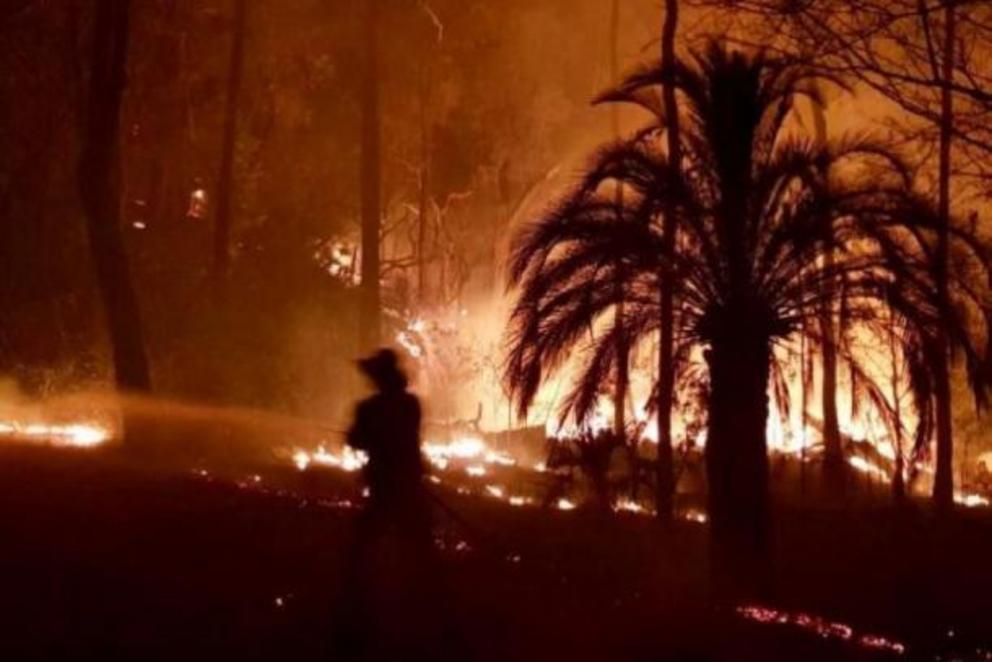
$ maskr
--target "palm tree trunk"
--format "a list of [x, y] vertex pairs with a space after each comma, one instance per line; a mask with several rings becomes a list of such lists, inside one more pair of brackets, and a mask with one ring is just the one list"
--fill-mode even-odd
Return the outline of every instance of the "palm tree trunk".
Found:
[[[822, 409], [824, 454], [823, 472], [824, 486], [828, 497], [832, 498], [843, 494], [846, 470], [841, 441], [837, 404], [837, 353], [836, 349], [837, 331], [834, 316], [834, 308], [829, 302], [829, 297], [824, 297], [819, 316], [820, 331], [823, 338], [821, 400]], [[813, 103], [813, 114], [816, 140], [819, 147], [826, 145], [827, 135], [826, 117], [823, 107], [819, 104]], [[832, 245], [825, 245], [824, 250], [824, 268], [829, 271], [833, 268], [834, 254]]]
[[234, 22], [227, 82], [221, 165], [218, 183], [218, 201], [214, 240], [214, 254], [213, 273], [215, 285], [219, 286], [226, 278], [229, 262], [229, 244], [231, 211], [233, 204], [233, 176], [237, 130], [237, 118], [244, 66], [244, 49], [246, 25], [247, 0], [234, 0]]
[[101, 0], [97, 3], [85, 134], [78, 166], [79, 192], [88, 230], [91, 253], [107, 319], [117, 387], [123, 391], [148, 391], [151, 385], [138, 304], [132, 283], [121, 231], [121, 209], [119, 195], [119, 153], [121, 104], [126, 81], [126, 65], [129, 30], [129, 0]]
[[[822, 358], [822, 399], [824, 455], [823, 474], [827, 496], [833, 498], [841, 495], [844, 489], [846, 469], [840, 435], [837, 402], [837, 373], [836, 328], [832, 306], [828, 303], [824, 303], [821, 310], [820, 319], [821, 333], [823, 337]], [[833, 250], [828, 248], [823, 256], [827, 263], [827, 269], [831, 268], [833, 261]]]
[[380, 296], [380, 273], [379, 256], [381, 205], [381, 113], [379, 101], [378, 64], [378, 36], [379, 0], [366, 0], [365, 27], [365, 68], [361, 94], [362, 116], [361, 155], [361, 213], [362, 221], [361, 244], [361, 276], [362, 290], [359, 326], [360, 345], [364, 351], [370, 349], [379, 344], [381, 331]]
[[[621, 300], [615, 311], [616, 319], [615, 323], [620, 332], [617, 337], [616, 342], [617, 363], [614, 396], [614, 435], [626, 444], [626, 434], [627, 428], [626, 417], [627, 395], [629, 383], [629, 347], [623, 330], [625, 310]], [[618, 276], [616, 285], [619, 290], [623, 288], [622, 279]]]
[[767, 339], [747, 331], [746, 321], [713, 342], [707, 354], [710, 376], [710, 389], [708, 434], [705, 454], [708, 486], [708, 505], [710, 521], [710, 570], [716, 591], [725, 598], [760, 597], [767, 587], [770, 567], [769, 562], [768, 464], [765, 432], [769, 409], [767, 391], [769, 376], [770, 351]]
[[[675, 484], [674, 478], [671, 424], [674, 395], [675, 367], [674, 362], [674, 305], [672, 288], [668, 287], [665, 274], [660, 274], [660, 315], [658, 413], [658, 443], [656, 508], [659, 520], [665, 525], [670, 524], [673, 514]], [[662, 66], [666, 71], [663, 89], [663, 99], [667, 123], [667, 141], [670, 170], [677, 185], [682, 161], [680, 135], [680, 126], [674, 79], [670, 72], [675, 63], [675, 43], [678, 21], [679, 0], [666, 0], [662, 40]], [[664, 214], [663, 244], [662, 249], [667, 257], [674, 252], [676, 229], [676, 208], [670, 203]]]
[[[617, 438], [626, 441], [626, 401], [629, 382], [629, 355], [630, 351], [625, 334], [622, 332], [617, 335], [616, 348], [617, 369], [614, 398], [614, 433]], [[611, 47], [610, 60], [611, 78], [615, 82], [619, 77], [620, 0], [613, 0], [611, 16]], [[622, 330], [624, 326], [624, 276], [622, 272], [622, 265], [618, 260], [617, 269], [616, 285], [619, 301], [615, 311], [615, 326]], [[611, 121], [614, 138], [620, 139], [620, 127], [619, 108], [617, 104], [611, 104]], [[615, 202], [619, 221], [623, 203], [623, 186], [618, 184], [615, 193]]]
[[[942, 308], [942, 316], [947, 315], [949, 310], [948, 281], [948, 237], [950, 217], [951, 173], [951, 157], [953, 122], [953, 97], [949, 86], [953, 79], [955, 48], [956, 18], [953, 0], [946, 0], [945, 7], [943, 62], [941, 104], [939, 159], [939, 206], [940, 224], [935, 263], [939, 304]], [[948, 356], [949, 345], [947, 335], [942, 325], [938, 331], [935, 373], [936, 435], [936, 467], [933, 491], [935, 506], [939, 512], [948, 512], [953, 506], [953, 446]]]
[[799, 483], [800, 506], [805, 505], [806, 491], [806, 453], [808, 422], [808, 387], [809, 379], [807, 359], [808, 352], [807, 343], [807, 330], [804, 324], [801, 330], [800, 349], [801, 413], [801, 425], [800, 454], [799, 470], [800, 474]]
[[900, 373], [896, 345], [898, 341], [895, 322], [895, 316], [890, 308], [889, 331], [890, 373], [890, 387], [892, 392], [894, 417], [893, 448], [895, 458], [892, 481], [892, 493], [895, 506], [904, 506], [906, 493], [904, 463], [900, 393], [899, 389]]

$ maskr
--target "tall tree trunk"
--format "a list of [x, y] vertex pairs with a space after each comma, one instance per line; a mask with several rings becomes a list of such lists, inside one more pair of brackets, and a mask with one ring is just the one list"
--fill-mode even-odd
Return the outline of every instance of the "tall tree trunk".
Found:
[[[673, 293], [664, 274], [660, 274], [660, 308], [658, 413], [658, 442], [656, 507], [659, 520], [665, 525], [670, 524], [673, 514], [675, 484], [674, 479], [671, 423], [674, 394], [675, 369], [674, 360], [674, 308]], [[667, 138], [668, 156], [673, 184], [678, 184], [682, 162], [679, 119], [674, 77], [670, 74], [675, 62], [675, 41], [678, 23], [678, 0], [666, 0], [662, 40], [662, 66], [665, 71], [663, 86], [663, 99], [667, 123]], [[664, 212], [663, 251], [667, 257], [674, 252], [676, 229], [676, 210], [674, 204], [669, 204]]]
[[[626, 411], [629, 380], [629, 356], [630, 350], [626, 334], [622, 332], [617, 337], [617, 368], [614, 397], [614, 433], [618, 439], [626, 441]], [[617, 81], [619, 76], [620, 0], [613, 0], [611, 18], [610, 68], [612, 81]], [[625, 276], [622, 269], [622, 264], [619, 260], [617, 264], [616, 286], [619, 302], [615, 311], [615, 326], [619, 329], [624, 329], [625, 309], [624, 300]], [[620, 125], [619, 108], [617, 104], [611, 104], [611, 127], [615, 139], [620, 139]], [[624, 188], [618, 183], [615, 193], [615, 200], [618, 222], [622, 217]]]
[[[801, 411], [801, 428], [799, 474], [799, 484], [800, 506], [805, 505], [806, 491], [806, 454], [808, 422], [808, 392], [809, 376], [807, 359], [808, 353], [807, 330], [804, 323], [801, 329], [800, 351]], [[782, 409], [782, 404], [778, 403], [778, 408]]]
[[890, 375], [890, 387], [892, 392], [894, 417], [893, 448], [895, 458], [892, 481], [891, 483], [893, 499], [896, 506], [904, 506], [906, 493], [902, 428], [902, 413], [899, 388], [900, 374], [897, 349], [896, 348], [898, 340], [894, 312], [890, 309], [889, 329]]
[[380, 343], [381, 325], [380, 298], [380, 254], [381, 190], [381, 113], [379, 100], [378, 41], [379, 0], [366, 0], [364, 23], [365, 65], [361, 94], [362, 116], [361, 155], [361, 217], [362, 221], [361, 244], [361, 304], [359, 324], [360, 345], [363, 350], [368, 350]]
[[217, 192], [218, 198], [213, 251], [214, 260], [213, 271], [215, 282], [218, 286], [226, 279], [229, 263], [229, 244], [231, 217], [231, 212], [233, 205], [233, 176], [237, 135], [237, 117], [243, 76], [247, 6], [247, 0], [234, 0], [234, 21], [227, 83], [221, 164]]
[[416, 257], [417, 261], [417, 290], [418, 304], [424, 307], [427, 303], [427, 253], [426, 249], [428, 217], [430, 202], [431, 147], [429, 109], [430, 71], [424, 71], [420, 94], [421, 132], [421, 162], [420, 171]]
[[[822, 401], [824, 454], [823, 467], [824, 487], [829, 498], [834, 498], [842, 495], [845, 487], [846, 469], [840, 435], [837, 402], [837, 362], [836, 339], [837, 330], [833, 306], [826, 299], [821, 308], [819, 321], [823, 338], [822, 355], [822, 373], [821, 395]], [[834, 260], [833, 248], [827, 248], [824, 254], [825, 268], [832, 269]]]
[[[835, 322], [835, 311], [829, 297], [825, 297], [820, 309], [819, 322], [823, 339], [822, 356], [822, 373], [821, 396], [822, 402], [824, 455], [823, 468], [824, 484], [828, 497], [833, 498], [843, 494], [845, 483], [846, 469], [841, 442], [837, 404], [837, 330]], [[821, 146], [825, 146], [827, 137], [826, 117], [822, 107], [814, 102], [813, 111], [817, 143]], [[834, 254], [832, 245], [826, 245], [824, 252], [825, 269], [829, 271], [833, 268]]]
[[121, 231], [121, 205], [119, 197], [119, 156], [121, 104], [125, 86], [129, 27], [130, 0], [98, 0], [96, 10], [85, 132], [78, 168], [78, 184], [98, 286], [106, 314], [114, 364], [116, 384], [121, 391], [139, 392], [150, 390], [151, 384], [138, 305], [132, 283]]
[[708, 486], [708, 508], [710, 520], [710, 567], [715, 590], [725, 598], [761, 597], [767, 587], [770, 567], [769, 562], [768, 464], [765, 433], [769, 409], [767, 391], [769, 376], [770, 351], [767, 338], [748, 330], [748, 319], [744, 318], [713, 341], [706, 355], [710, 376], [709, 422], [705, 455]]
[[[950, 87], [954, 73], [956, 26], [956, 14], [953, 0], [945, 1], [942, 69], [942, 79], [939, 160], [939, 226], [935, 268], [939, 302], [942, 317], [948, 315], [949, 307], [948, 282], [948, 238], [950, 218], [951, 190], [951, 155], [953, 131], [953, 97]], [[933, 497], [936, 508], [941, 512], [948, 512], [953, 506], [953, 447], [949, 369], [949, 343], [945, 329], [942, 324], [938, 331], [935, 373], [936, 435], [936, 467], [933, 491]]]

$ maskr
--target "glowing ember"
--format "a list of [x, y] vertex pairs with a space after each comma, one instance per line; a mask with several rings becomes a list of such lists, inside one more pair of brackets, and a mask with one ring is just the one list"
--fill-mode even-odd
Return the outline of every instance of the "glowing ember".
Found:
[[490, 485], [487, 485], [485, 489], [487, 493], [494, 497], [501, 499], [505, 497], [505, 491], [502, 487]]
[[690, 509], [683, 513], [683, 519], [702, 524], [708, 522], [708, 517], [706, 513], [700, 510]]
[[813, 633], [825, 639], [832, 639], [852, 642], [864, 648], [887, 651], [896, 654], [903, 654], [907, 650], [903, 643], [874, 634], [856, 634], [854, 628], [847, 624], [829, 620], [822, 617], [802, 612], [789, 612], [773, 608], [755, 605], [745, 605], [737, 608], [736, 613], [746, 620], [767, 625], [790, 625]]
[[627, 499], [622, 499], [615, 503], [612, 509], [617, 512], [626, 512], [638, 514], [645, 514], [649, 511], [644, 506], [634, 501]]
[[208, 211], [208, 196], [206, 191], [200, 187], [190, 192], [189, 201], [187, 212], [187, 217], [191, 219], [202, 219], [206, 218]]

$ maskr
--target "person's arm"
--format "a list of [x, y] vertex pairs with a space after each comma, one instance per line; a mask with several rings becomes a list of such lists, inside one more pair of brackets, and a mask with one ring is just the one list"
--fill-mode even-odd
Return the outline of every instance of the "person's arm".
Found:
[[418, 471], [422, 478], [426, 471], [425, 459], [423, 455], [421, 433], [421, 429], [422, 411], [419, 399], [412, 395], [411, 420], [414, 431], [414, 437], [416, 445], [416, 459]]

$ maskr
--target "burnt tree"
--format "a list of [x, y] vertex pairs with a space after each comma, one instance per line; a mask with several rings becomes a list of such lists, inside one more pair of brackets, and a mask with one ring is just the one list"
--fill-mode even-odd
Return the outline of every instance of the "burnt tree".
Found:
[[243, 76], [247, 6], [247, 0], [234, 0], [234, 20], [226, 94], [221, 164], [217, 190], [218, 200], [217, 213], [215, 221], [213, 255], [213, 273], [216, 284], [220, 284], [226, 277], [229, 263], [229, 241], [234, 189], [233, 176], [237, 135], [237, 117]]
[[[948, 279], [949, 232], [951, 209], [951, 157], [954, 117], [953, 98], [951, 87], [954, 77], [956, 18], [954, 2], [950, 1], [944, 4], [943, 53], [939, 76], [941, 82], [939, 131], [938, 198], [939, 227], [934, 265], [939, 307], [944, 318], [950, 315]], [[953, 439], [950, 382], [949, 345], [945, 324], [938, 327], [934, 354], [936, 443], [936, 465], [933, 490], [933, 498], [938, 511], [945, 512], [951, 509], [954, 503], [953, 464]]]
[[119, 195], [119, 138], [121, 106], [126, 80], [130, 0], [100, 0], [96, 6], [89, 88], [82, 148], [78, 165], [79, 193], [88, 231], [92, 258], [107, 320], [117, 387], [123, 391], [148, 391], [151, 385], [139, 309], [132, 283], [121, 231], [121, 211]]
[[381, 185], [381, 112], [379, 99], [378, 42], [379, 0], [366, 0], [364, 23], [364, 71], [361, 93], [361, 103], [362, 113], [360, 183], [361, 197], [361, 284], [362, 290], [359, 325], [360, 347], [366, 351], [379, 343], [381, 331], [380, 290], [380, 263]]

